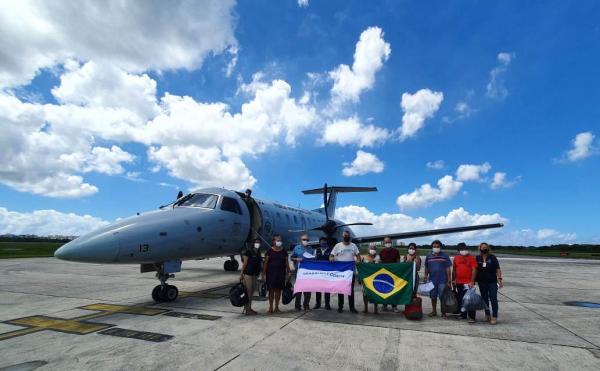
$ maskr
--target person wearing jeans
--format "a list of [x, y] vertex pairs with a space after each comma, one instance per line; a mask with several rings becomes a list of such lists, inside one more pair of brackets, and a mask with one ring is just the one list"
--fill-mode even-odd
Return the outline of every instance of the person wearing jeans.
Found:
[[[453, 282], [457, 290], [459, 306], [462, 307], [462, 302], [466, 289], [474, 286], [474, 282], [476, 278], [477, 264], [475, 257], [471, 255], [466, 244], [462, 242], [457, 245], [457, 249], [460, 255], [455, 256], [453, 262], [453, 270], [452, 272]], [[466, 319], [468, 314], [469, 319], [469, 323], [475, 323], [476, 311], [461, 312], [461, 318]]]
[[447, 315], [445, 311], [445, 306], [441, 304], [441, 300], [442, 294], [446, 286], [451, 287], [451, 271], [452, 263], [450, 258], [448, 255], [441, 251], [443, 245], [440, 240], [436, 240], [431, 243], [432, 251], [426, 256], [425, 263], [425, 268], [424, 279], [426, 283], [429, 279], [434, 284], [434, 288], [430, 291], [430, 295], [432, 306], [432, 311], [429, 315], [431, 318], [437, 316], [437, 307], [438, 297], [440, 300], [441, 312], [442, 318], [447, 319]]
[[[343, 240], [335, 245], [329, 257], [330, 261], [342, 261], [349, 262], [353, 261], [359, 264], [360, 260], [360, 255], [358, 247], [351, 241], [350, 231], [346, 230], [343, 233]], [[355, 308], [354, 295], [354, 290], [355, 274], [352, 275], [351, 289], [351, 293], [349, 296], [349, 308], [351, 313], [358, 313]], [[340, 314], [343, 310], [344, 302], [344, 294], [338, 294], [338, 311]]]
[[[306, 259], [314, 259], [314, 250], [309, 244], [309, 236], [305, 234], [301, 236], [300, 244], [296, 245], [293, 250], [291, 257], [295, 268], [294, 273], [294, 279], [296, 278], [300, 262]], [[302, 293], [296, 293], [295, 298], [295, 309], [299, 312], [302, 308], [309, 311], [310, 307], [311, 292], [306, 292]], [[311, 258], [307, 257], [311, 255]]]
[[490, 252], [490, 247], [486, 242], [480, 244], [479, 248], [480, 254], [476, 259], [477, 263], [477, 271], [476, 280], [479, 286], [481, 296], [489, 307], [491, 303], [491, 318], [490, 315], [490, 310], [485, 310], [486, 319], [490, 324], [494, 325], [497, 323], [498, 311], [498, 303], [497, 294], [498, 288], [503, 287], [503, 282], [502, 274], [499, 263], [496, 257]]

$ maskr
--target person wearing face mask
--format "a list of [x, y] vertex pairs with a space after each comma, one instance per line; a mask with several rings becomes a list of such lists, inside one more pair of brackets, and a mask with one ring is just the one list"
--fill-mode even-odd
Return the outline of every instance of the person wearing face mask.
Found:
[[[399, 250], [393, 247], [391, 238], [386, 236], [383, 241], [384, 247], [381, 251], [380, 254], [381, 263], [396, 263], [400, 262], [400, 255]], [[398, 312], [397, 305], [392, 305], [392, 309], [394, 312]], [[387, 311], [387, 306], [385, 303], [382, 310]]]
[[476, 257], [477, 265], [477, 271], [476, 280], [479, 286], [480, 292], [483, 299], [488, 305], [491, 303], [492, 312], [490, 317], [490, 310], [485, 310], [486, 320], [491, 324], [496, 326], [498, 313], [498, 303], [497, 294], [498, 288], [503, 287], [503, 283], [502, 274], [498, 260], [490, 251], [490, 246], [484, 242], [479, 245], [480, 255]]
[[[432, 251], [426, 256], [425, 265], [425, 270], [424, 279], [426, 283], [429, 278], [435, 287], [430, 292], [430, 296], [432, 304], [432, 311], [429, 315], [431, 318], [437, 316], [437, 299], [441, 297], [444, 290], [445, 286], [451, 286], [451, 271], [452, 263], [448, 255], [441, 251], [442, 245], [441, 241], [436, 240], [431, 243]], [[447, 316], [445, 312], [445, 307], [441, 304], [441, 310], [442, 318], [447, 319]]]
[[240, 279], [245, 285], [249, 300], [244, 309], [245, 315], [254, 315], [258, 313], [251, 308], [252, 303], [252, 299], [255, 291], [257, 278], [261, 271], [262, 258], [260, 252], [260, 246], [261, 242], [258, 238], [253, 240], [253, 244], [246, 250], [242, 256], [243, 262], [240, 275]]
[[[333, 248], [329, 245], [327, 237], [321, 237], [319, 241], [319, 247], [315, 248], [316, 254], [316, 259], [323, 261], [329, 261], [329, 257]], [[321, 306], [321, 299], [323, 294], [325, 298], [325, 310], [331, 310], [330, 302], [330, 298], [331, 294], [329, 293], [324, 293], [316, 292], [316, 304], [314, 309], [319, 309]]]
[[[342, 242], [336, 244], [333, 249], [330, 255], [330, 261], [354, 261], [359, 264], [360, 260], [360, 255], [358, 247], [351, 241], [350, 231], [344, 230], [342, 237]], [[358, 313], [354, 304], [354, 289], [355, 275], [353, 273], [351, 285], [351, 293], [349, 297], [349, 307], [351, 313]], [[342, 313], [344, 302], [344, 294], [338, 294], [338, 312]]]
[[263, 281], [266, 281], [269, 292], [268, 296], [269, 300], [269, 308], [268, 313], [280, 313], [279, 304], [282, 290], [285, 286], [286, 282], [291, 276], [288, 258], [288, 254], [283, 248], [282, 237], [276, 234], [273, 238], [273, 243], [270, 249], [265, 254], [265, 260], [262, 273], [262, 277]]
[[[301, 236], [300, 243], [294, 247], [291, 257], [295, 268], [294, 273], [294, 280], [297, 273], [299, 264], [303, 259], [309, 259], [308, 256], [314, 256], [314, 250], [309, 244], [309, 236], [305, 234]], [[297, 293], [295, 296], [295, 309], [299, 312], [303, 307], [305, 311], [310, 309], [309, 304], [310, 306], [311, 292], [305, 292], [303, 293]], [[301, 301], [302, 295], [304, 298], [301, 308]]]
[[[462, 307], [462, 302], [465, 292], [468, 287], [473, 287], [476, 278], [477, 268], [477, 262], [474, 256], [470, 255], [467, 245], [463, 241], [457, 245], [458, 255], [454, 257], [452, 275], [454, 284], [457, 290], [459, 307]], [[465, 319], [469, 316], [469, 323], [475, 323], [476, 312], [474, 311], [461, 312], [461, 318]]]
[[[380, 261], [380, 257], [377, 253], [376, 247], [373, 245], [374, 246], [369, 246], [369, 248], [368, 255], [362, 259], [362, 263], [371, 264], [379, 263]], [[368, 302], [367, 297], [364, 291], [365, 289], [363, 284], [363, 295], [364, 313], [368, 313]], [[374, 314], [378, 314], [378, 304], [374, 303], [373, 302], [374, 308]]]
[[408, 246], [407, 251], [407, 255], [404, 256], [403, 261], [406, 262], [415, 262], [415, 274], [414, 291], [413, 296], [416, 297], [417, 293], [418, 284], [420, 279], [419, 277], [419, 273], [421, 266], [422, 261], [420, 257], [417, 253], [417, 246], [414, 242], [410, 242]]

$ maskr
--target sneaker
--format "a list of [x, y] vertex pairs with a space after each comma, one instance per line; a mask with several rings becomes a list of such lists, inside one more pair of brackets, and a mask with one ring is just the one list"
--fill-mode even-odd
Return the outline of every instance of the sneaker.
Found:
[[297, 311], [301, 311], [303, 309], [300, 307], [295, 307], [296, 312]]
[[477, 322], [476, 321], [475, 319], [469, 319], [468, 322], [469, 324], [473, 324]]
[[497, 323], [497, 319], [494, 317], [492, 317], [490, 321], [491, 326], [492, 325], [496, 325]]
[[321, 308], [321, 306], [322, 305], [318, 304], [314, 306], [313, 309], [316, 310]]
[[354, 314], [355, 314], [359, 312], [354, 308], [350, 308], [350, 312]]
[[485, 317], [485, 321], [488, 322], [492, 321], [491, 320], [491, 319], [490, 315], [486, 315]]
[[343, 309], [344, 308], [338, 308], [337, 311], [338, 313], [342, 313]]
[[398, 313], [401, 311], [396, 307], [392, 309], [394, 313]]
[[331, 306], [330, 305], [326, 305], [325, 308], [327, 310], [332, 310]]

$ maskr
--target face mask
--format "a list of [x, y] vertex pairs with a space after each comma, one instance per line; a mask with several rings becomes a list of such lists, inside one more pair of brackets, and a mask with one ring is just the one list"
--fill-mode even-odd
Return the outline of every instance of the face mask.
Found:
[[304, 241], [304, 240], [301, 242], [303, 247], [304, 245], [305, 247], [308, 246], [308, 241]]
[[374, 256], [375, 254], [376, 256], [376, 250], [371, 249], [370, 251], [369, 249], [369, 254]]
[[350, 242], [350, 237], [348, 236], [344, 236], [343, 239], [343, 241], [347, 243], [348, 242]]
[[468, 250], [460, 250], [460, 255], [465, 256], [469, 254]]
[[275, 245], [278, 247], [281, 247], [283, 243], [281, 242], [283, 241], [276, 241]]
[[392, 243], [385, 243], [385, 247], [388, 248], [392, 247]]
[[408, 254], [410, 255], [414, 255], [416, 252], [416, 250], [414, 249], [408, 249]]
[[321, 243], [320, 246], [322, 248], [327, 248], [328, 247], [327, 243]]
[[489, 251], [489, 249], [482, 249], [480, 250], [482, 254], [487, 254]]
[[260, 249], [260, 243], [254, 243], [254, 248], [258, 249], [259, 247]]
[[432, 247], [432, 251], [435, 253], [439, 253], [441, 250], [441, 248], [437, 247], [433, 248]]

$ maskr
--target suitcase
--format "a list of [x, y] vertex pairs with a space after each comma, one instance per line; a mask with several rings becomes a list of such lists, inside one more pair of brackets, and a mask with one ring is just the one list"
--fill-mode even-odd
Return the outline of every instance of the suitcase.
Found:
[[420, 297], [417, 297], [413, 298], [411, 303], [407, 305], [405, 305], [405, 308], [404, 313], [406, 318], [410, 320], [421, 320], [423, 317], [422, 304], [422, 300]]

